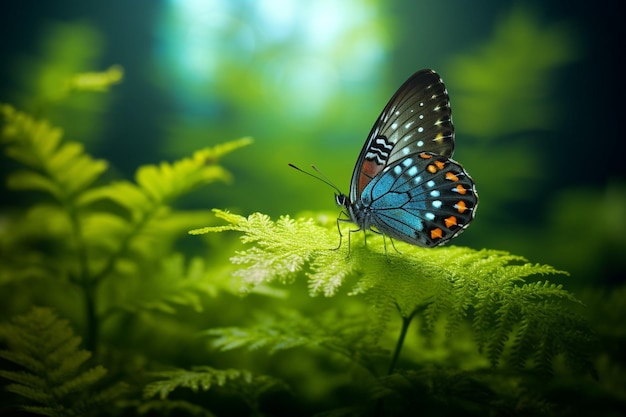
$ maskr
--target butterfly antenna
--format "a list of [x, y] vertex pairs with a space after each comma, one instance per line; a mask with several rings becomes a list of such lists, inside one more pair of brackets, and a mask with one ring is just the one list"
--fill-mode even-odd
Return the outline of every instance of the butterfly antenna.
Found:
[[293, 168], [322, 182], [330, 186], [340, 194], [343, 194], [340, 189], [325, 176], [315, 165], [311, 165], [312, 168], [318, 175], [312, 173], [304, 170], [290, 163], [288, 165]]

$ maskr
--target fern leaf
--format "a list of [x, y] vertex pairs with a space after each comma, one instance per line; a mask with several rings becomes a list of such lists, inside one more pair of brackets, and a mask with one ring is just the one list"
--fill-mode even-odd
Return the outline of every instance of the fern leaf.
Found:
[[214, 348], [224, 351], [244, 348], [252, 351], [262, 349], [267, 349], [271, 355], [282, 351], [302, 347], [313, 349], [321, 347], [343, 359], [359, 364], [372, 373], [376, 373], [373, 365], [388, 354], [386, 350], [376, 345], [368, 327], [370, 320], [364, 315], [351, 316], [331, 310], [316, 318], [305, 317], [295, 310], [282, 310], [277, 315], [263, 314], [256, 314], [254, 324], [248, 327], [236, 327], [214, 328], [204, 331], [202, 334], [212, 338], [211, 344]]
[[4, 122], [0, 140], [6, 144], [5, 154], [27, 166], [30, 170], [23, 170], [9, 176], [8, 181], [9, 186], [15, 189], [44, 191], [52, 195], [61, 202], [66, 202], [78, 193], [89, 187], [107, 168], [106, 162], [102, 160], [95, 160], [85, 153], [81, 144], [73, 142], [61, 142], [62, 133], [60, 129], [54, 128], [44, 121], [38, 121], [26, 114], [19, 112], [7, 105], [0, 105], [0, 115]]
[[[237, 296], [241, 295], [239, 283], [237, 279], [231, 276], [231, 270], [230, 266], [221, 269], [201, 258], [186, 259], [182, 254], [176, 253], [158, 262], [156, 271], [148, 276], [143, 276], [139, 278], [132, 276], [125, 281], [127, 295], [119, 295], [109, 308], [113, 310], [125, 310], [136, 314], [143, 311], [157, 311], [168, 314], [175, 314], [181, 306], [188, 307], [198, 312], [202, 312], [207, 298], [214, 298], [224, 293]], [[280, 295], [278, 291], [272, 293], [266, 293], [266, 295], [275, 297]], [[132, 287], [136, 287], [142, 289], [140, 291], [127, 291]], [[252, 289], [254, 293], [258, 289]]]
[[[366, 248], [357, 236], [353, 236], [349, 252], [346, 244], [338, 250], [330, 250], [337, 238], [333, 225], [318, 225], [311, 219], [283, 217], [274, 222], [267, 216], [257, 213], [246, 218], [215, 209], [216, 216], [227, 221], [228, 225], [192, 230], [191, 234], [231, 231], [242, 232], [241, 241], [251, 246], [232, 257], [230, 262], [242, 268], [233, 273], [251, 286], [274, 282], [289, 283], [301, 276], [306, 277], [311, 295], [335, 296], [346, 282], [354, 283], [350, 295], [364, 294], [370, 308], [370, 337], [375, 341], [385, 330], [395, 309], [406, 319], [417, 313], [423, 317], [426, 331], [431, 330], [439, 323], [445, 320], [448, 337], [466, 320], [470, 319], [479, 351], [484, 351], [493, 366], [510, 360], [517, 366], [528, 365], [527, 356], [521, 354], [516, 343], [529, 344], [523, 333], [515, 333], [521, 325], [533, 330], [532, 339], [542, 346], [533, 357], [533, 366], [545, 372], [557, 353], [566, 353], [575, 358], [574, 351], [585, 351], [584, 345], [576, 349], [570, 341], [569, 328], [586, 328], [583, 322], [570, 312], [566, 303], [578, 303], [575, 297], [558, 285], [545, 280], [526, 282], [539, 276], [567, 274], [550, 266], [529, 263], [523, 258], [503, 251], [450, 247], [427, 249], [397, 243], [403, 253], [386, 252], [383, 237], [373, 235]], [[241, 347], [257, 348], [267, 346], [271, 349], [311, 344], [313, 339], [301, 338], [293, 323], [282, 330], [273, 324], [264, 328], [233, 328], [209, 331], [216, 338], [214, 345], [222, 349]], [[328, 335], [313, 333], [319, 342], [328, 343]], [[572, 319], [567, 326], [553, 326], [564, 317]], [[585, 334], [586, 330], [579, 330], [578, 334]]]
[[182, 369], [153, 373], [154, 378], [159, 378], [147, 385], [144, 389], [144, 398], [149, 399], [157, 397], [164, 401], [176, 389], [183, 388], [190, 389], [194, 392], [205, 391], [216, 389], [223, 390], [239, 397], [249, 406], [253, 415], [259, 415], [259, 399], [265, 393], [272, 390], [287, 390], [286, 385], [281, 381], [265, 375], [257, 375], [245, 370], [231, 369], [221, 370], [206, 366], [198, 366], [190, 370]]
[[122, 80], [124, 72], [122, 67], [118, 65], [113, 65], [106, 70], [101, 72], [91, 72], [75, 74], [66, 81], [66, 88], [68, 92], [73, 91], [86, 91], [105, 92], [109, 90], [111, 86], [120, 83]]
[[207, 391], [215, 385], [222, 386], [231, 380], [242, 378], [249, 382], [252, 378], [252, 374], [246, 371], [241, 371], [233, 369], [224, 370], [220, 370], [208, 367], [196, 367], [191, 370], [179, 369], [153, 373], [153, 375], [157, 380], [147, 385], [144, 389], [144, 398], [148, 398], [158, 397], [161, 399], [166, 399], [170, 393], [179, 388], [186, 388], [190, 389], [194, 392], [203, 391]]
[[216, 415], [202, 406], [196, 405], [188, 401], [165, 399], [167, 400], [150, 400], [141, 402], [137, 407], [137, 411], [139, 415], [156, 415], [175, 416], [182, 414], [197, 417], [216, 417]]
[[[238, 270], [235, 274], [242, 279], [246, 284], [255, 285], [270, 283], [276, 280], [284, 283], [293, 281], [300, 270], [321, 250], [327, 251], [333, 244], [333, 237], [329, 230], [314, 224], [313, 220], [293, 219], [287, 216], [282, 217], [275, 223], [271, 221], [269, 217], [256, 213], [247, 218], [218, 210], [214, 210], [217, 216], [231, 222], [228, 226], [207, 227], [202, 229], [192, 230], [191, 234], [199, 234], [232, 230], [243, 232], [242, 241], [246, 243], [258, 242], [258, 246], [238, 254], [231, 259], [234, 264], [248, 265], [247, 268]], [[337, 261], [342, 255], [329, 253], [329, 261]]]
[[74, 335], [66, 320], [60, 320], [51, 310], [43, 308], [34, 308], [27, 314], [14, 318], [12, 322], [2, 327], [1, 337], [5, 340], [10, 349], [0, 351], [0, 356], [23, 368], [21, 371], [0, 370], [0, 376], [13, 382], [7, 385], [8, 390], [29, 401], [21, 407], [25, 410], [50, 416], [86, 415], [95, 410], [96, 405], [103, 404], [121, 395], [126, 389], [123, 384], [117, 384], [104, 389], [94, 394], [94, 389], [106, 374], [106, 370], [101, 365], [84, 370], [86, 361], [92, 354], [77, 348], [81, 340]]
[[135, 176], [137, 183], [141, 188], [153, 201], [162, 202], [168, 202], [200, 186], [220, 180], [227, 182], [231, 180], [230, 174], [216, 163], [218, 158], [229, 152], [252, 143], [248, 137], [237, 141], [233, 141], [228, 144], [218, 145], [216, 149], [209, 148], [196, 151], [191, 157], [181, 159], [171, 164], [164, 162], [159, 165], [150, 165], [139, 168]]

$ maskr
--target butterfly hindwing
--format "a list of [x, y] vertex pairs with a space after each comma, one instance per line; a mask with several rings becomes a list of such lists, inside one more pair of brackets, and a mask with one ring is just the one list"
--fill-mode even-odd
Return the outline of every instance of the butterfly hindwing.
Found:
[[351, 200], [355, 201], [370, 181], [386, 167], [409, 156], [423, 152], [432, 152], [450, 158], [454, 150], [454, 128], [452, 122], [450, 104], [447, 91], [440, 77], [433, 70], [422, 70], [417, 72], [406, 81], [391, 98], [374, 125], [360, 154], [352, 178], [350, 192]]
[[453, 238], [465, 229], [472, 220], [478, 203], [478, 199], [472, 179], [458, 163], [446, 157], [432, 153], [424, 152], [407, 157], [388, 166], [367, 185], [361, 196], [361, 203], [369, 210], [368, 227], [374, 227], [380, 232], [393, 238], [424, 247], [431, 247], [439, 245]]

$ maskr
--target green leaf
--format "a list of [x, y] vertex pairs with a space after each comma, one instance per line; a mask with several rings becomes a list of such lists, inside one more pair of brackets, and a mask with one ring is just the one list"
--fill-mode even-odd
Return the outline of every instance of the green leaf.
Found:
[[[586, 329], [586, 323], [570, 311], [568, 303], [579, 303], [577, 299], [560, 285], [546, 281], [526, 281], [537, 276], [567, 274], [548, 265], [532, 264], [521, 257], [502, 251], [484, 249], [479, 251], [468, 248], [451, 246], [429, 249], [396, 242], [399, 252], [389, 252], [382, 236], [369, 236], [367, 247], [361, 239], [361, 233], [352, 235], [350, 249], [345, 241], [340, 249], [331, 249], [338, 238], [333, 224], [317, 225], [313, 219], [282, 217], [274, 222], [267, 216], [257, 213], [244, 217], [214, 209], [217, 216], [229, 222], [224, 226], [214, 226], [190, 231], [195, 234], [235, 231], [242, 233], [241, 240], [250, 246], [231, 257], [231, 262], [240, 267], [233, 275], [242, 278], [243, 290], [257, 285], [277, 282], [290, 283], [300, 278], [307, 279], [311, 295], [336, 296], [348, 283], [350, 296], [364, 295], [370, 310], [368, 325], [370, 340], [376, 340], [383, 334], [396, 309], [404, 319], [417, 315], [423, 318], [425, 332], [432, 332], [438, 323], [445, 322], [449, 338], [464, 321], [470, 321], [478, 348], [486, 354], [494, 367], [501, 361], [527, 364], [546, 373], [558, 351], [576, 357], [575, 351], [580, 354], [578, 364], [590, 371], [584, 353], [591, 338], [584, 341], [580, 334], [590, 334], [588, 329], [580, 331], [577, 337], [583, 343], [576, 349], [571, 342], [571, 329]], [[327, 341], [327, 336], [316, 332], [308, 339], [302, 339], [303, 332], [283, 318], [286, 328], [282, 330], [266, 325], [250, 329], [232, 328], [207, 331], [211, 335], [220, 337], [213, 343], [222, 350], [246, 346], [253, 348], [269, 346], [273, 349]], [[509, 351], [517, 352], [515, 343], [528, 343], [523, 336], [516, 338], [516, 331], [524, 322], [527, 326], [535, 322], [539, 324], [536, 334], [544, 349], [538, 351], [531, 365], [518, 355], [510, 356]], [[562, 325], [565, 318], [569, 320], [568, 326]], [[303, 317], [297, 321], [308, 322]]]
[[47, 192], [63, 203], [70, 200], [93, 184], [108, 167], [107, 163], [102, 160], [95, 160], [85, 153], [82, 145], [74, 142], [61, 142], [62, 135], [61, 130], [50, 126], [46, 121], [39, 121], [24, 113], [19, 112], [7, 105], [0, 105], [0, 116], [4, 121], [0, 141], [4, 143], [6, 155], [24, 164], [26, 169], [10, 176], [9, 185], [14, 188], [36, 190]]
[[97, 387], [106, 373], [106, 369], [99, 365], [86, 369], [85, 364], [92, 353], [79, 349], [80, 339], [74, 335], [67, 321], [58, 319], [51, 310], [44, 308], [33, 308], [29, 313], [16, 317], [9, 323], [0, 328], [0, 339], [4, 340], [9, 349], [0, 351], [0, 356], [24, 369], [17, 371], [0, 370], [0, 376], [12, 382], [6, 386], [8, 390], [24, 398], [28, 401], [21, 407], [25, 410], [49, 416], [90, 415], [98, 411], [96, 406], [109, 402], [118, 397], [126, 390], [123, 384], [116, 384], [98, 391]]

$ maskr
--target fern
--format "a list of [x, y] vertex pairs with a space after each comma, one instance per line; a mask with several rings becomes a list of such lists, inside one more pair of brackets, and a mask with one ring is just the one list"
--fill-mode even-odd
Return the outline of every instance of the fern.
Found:
[[399, 416], [419, 414], [431, 415], [554, 415], [554, 411], [550, 403], [527, 392], [524, 386], [518, 382], [512, 384], [508, 375], [500, 373], [486, 374], [483, 370], [473, 371], [445, 370], [428, 367], [424, 369], [413, 371], [405, 370], [381, 379], [380, 385], [374, 388], [374, 398], [385, 399], [385, 416]]
[[74, 91], [86, 91], [105, 92], [109, 90], [111, 86], [120, 83], [123, 77], [123, 68], [118, 65], [113, 65], [105, 71], [99, 72], [91, 72], [75, 74], [66, 81], [66, 90], [68, 93]]
[[232, 369], [221, 370], [205, 366], [198, 366], [190, 370], [178, 369], [153, 373], [155, 380], [147, 385], [144, 390], [144, 398], [149, 400], [156, 397], [163, 401], [174, 391], [180, 388], [187, 388], [195, 392], [217, 389], [224, 390], [236, 395], [244, 401], [250, 408], [254, 415], [260, 415], [259, 406], [259, 399], [263, 394], [273, 390], [287, 390], [286, 385], [277, 379], [263, 375], [256, 375], [248, 371]]
[[0, 334], [10, 348], [0, 351], [0, 357], [19, 366], [21, 370], [0, 370], [0, 376], [12, 382], [7, 385], [6, 389], [20, 396], [26, 401], [20, 408], [32, 413], [55, 417], [90, 415], [97, 414], [97, 407], [108, 404], [123, 393], [126, 388], [122, 383], [103, 388], [100, 386], [107, 372], [105, 368], [99, 365], [89, 368], [85, 366], [91, 356], [90, 352], [78, 348], [81, 342], [80, 338], [75, 336], [67, 321], [59, 319], [51, 310], [43, 308], [34, 308], [27, 314], [14, 318], [12, 322], [3, 326]]
[[225, 351], [241, 348], [246, 348], [250, 350], [267, 349], [271, 355], [284, 350], [300, 347], [312, 349], [320, 347], [338, 355], [345, 360], [359, 364], [373, 374], [378, 372], [374, 365], [389, 353], [375, 344], [367, 330], [368, 317], [360, 315], [350, 316], [330, 310], [316, 318], [306, 317], [294, 310], [283, 309], [277, 315], [257, 313], [255, 320], [256, 324], [246, 328], [237, 327], [217, 328], [207, 330], [201, 334], [212, 338], [211, 344], [214, 348]]
[[[344, 245], [338, 250], [329, 250], [337, 240], [336, 230], [315, 223], [310, 219], [292, 219], [285, 216], [274, 222], [264, 215], [254, 214], [247, 218], [216, 210], [216, 216], [228, 221], [229, 225], [193, 230], [192, 234], [233, 230], [243, 232], [241, 241], [255, 245], [238, 253], [230, 260], [243, 268], [235, 272], [249, 286], [275, 282], [290, 283], [302, 273], [308, 278], [310, 295], [336, 296], [344, 284], [350, 284], [349, 295], [363, 294], [371, 307], [367, 327], [370, 340], [375, 342], [388, 326], [393, 311], [397, 309], [407, 325], [414, 316], [422, 317], [426, 332], [440, 322], [445, 321], [450, 338], [466, 318], [470, 318], [478, 349], [484, 352], [494, 368], [502, 361], [522, 368], [527, 366], [550, 373], [555, 355], [564, 355], [572, 368], [588, 372], [592, 369], [587, 357], [590, 337], [584, 321], [569, 310], [566, 303], [578, 303], [575, 297], [558, 285], [545, 281], [526, 282], [526, 278], [541, 275], [566, 274], [550, 266], [528, 263], [525, 259], [505, 252], [485, 249], [478, 251], [461, 247], [426, 249], [397, 243], [403, 253], [385, 253], [378, 236], [368, 239], [368, 248], [353, 237], [350, 250]], [[223, 349], [244, 346], [251, 348], [267, 345], [275, 350], [287, 346], [327, 340], [320, 331], [308, 333], [317, 327], [298, 317], [301, 326], [283, 320], [284, 329], [276, 331], [274, 326], [209, 330], [208, 334], [217, 336], [216, 346]], [[532, 345], [539, 347], [531, 356], [526, 351]]]
[[78, 194], [94, 183], [107, 168], [107, 163], [102, 160], [95, 160], [85, 153], [81, 144], [74, 142], [61, 142], [62, 134], [61, 129], [50, 126], [46, 121], [38, 121], [26, 114], [19, 112], [9, 105], [0, 104], [0, 116], [4, 121], [2, 132], [0, 139], [5, 145], [5, 152], [7, 156], [23, 164], [27, 169], [15, 171], [8, 176], [7, 183], [10, 188], [21, 190], [36, 190], [49, 194], [64, 206], [71, 205]]
[[[85, 301], [85, 313], [87, 325], [86, 344], [91, 351], [96, 349], [101, 319], [115, 311], [137, 309], [138, 303], [118, 304], [119, 297], [110, 297], [111, 304], [105, 305], [106, 299], [99, 297], [105, 282], [112, 276], [124, 277], [163, 276], [158, 274], [171, 258], [174, 242], [185, 230], [206, 219], [205, 215], [172, 211], [171, 204], [181, 196], [216, 181], [230, 181], [230, 174], [217, 163], [221, 157], [251, 142], [248, 138], [197, 151], [192, 156], [175, 161], [143, 166], [136, 171], [135, 182], [124, 181], [102, 184], [101, 175], [107, 168], [107, 162], [90, 157], [79, 143], [62, 141], [62, 131], [6, 105], [1, 105], [2, 132], [0, 139], [7, 155], [21, 164], [22, 168], [8, 174], [8, 184], [11, 189], [37, 191], [51, 198], [30, 208], [25, 217], [17, 214], [0, 236], [1, 254], [0, 282], [36, 277], [66, 280], [81, 290]], [[198, 295], [192, 293], [201, 287], [191, 285], [191, 279], [178, 282], [171, 295], [155, 294], [153, 300], [142, 299], [142, 304], [148, 308], [171, 309], [176, 305], [188, 304], [197, 309], [199, 305]], [[119, 69], [113, 68], [108, 80], [115, 80]], [[33, 247], [29, 241], [33, 238], [46, 244]], [[93, 85], [108, 85], [105, 81], [90, 79]], [[80, 74], [77, 79], [95, 77]], [[106, 291], [117, 291], [109, 286]], [[90, 84], [84, 80], [78, 84]]]

